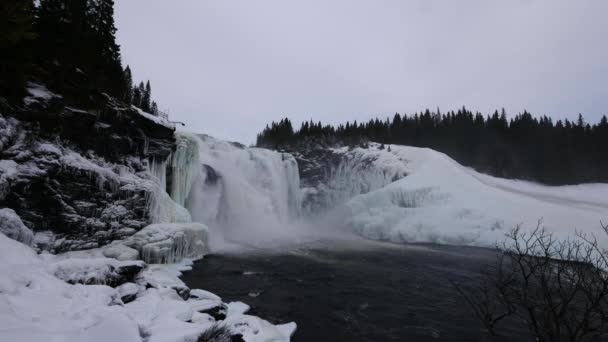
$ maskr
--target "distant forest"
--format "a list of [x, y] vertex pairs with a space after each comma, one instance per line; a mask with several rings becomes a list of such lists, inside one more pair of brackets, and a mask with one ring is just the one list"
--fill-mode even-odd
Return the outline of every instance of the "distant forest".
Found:
[[23, 97], [27, 95], [26, 87], [28, 81], [43, 83], [53, 91], [68, 96], [82, 104], [91, 104], [90, 92], [104, 92], [116, 98], [135, 105], [148, 112], [159, 114], [158, 107], [152, 99], [150, 82], [142, 82], [134, 86], [129, 66], [123, 69], [121, 61], [120, 48], [115, 39], [116, 28], [114, 22], [114, 0], [1, 0], [0, 5], [0, 73], [0, 97], [12, 104], [19, 105]]
[[278, 149], [294, 149], [299, 144], [311, 144], [331, 145], [340, 144], [355, 146], [370, 141], [381, 143], [428, 147], [445, 153], [463, 165], [472, 167], [478, 171], [501, 177], [531, 180], [553, 185], [574, 184], [588, 182], [608, 182], [608, 121], [605, 114], [597, 124], [587, 124], [581, 114], [576, 121], [556, 120], [546, 116], [536, 118], [526, 111], [517, 115], [509, 120], [504, 110], [485, 116], [478, 112], [474, 113], [464, 107], [454, 112], [426, 111], [412, 115], [395, 114], [392, 119], [372, 119], [365, 123], [349, 122], [335, 126], [312, 122], [304, 122], [298, 130], [294, 130], [291, 123], [287, 118], [266, 127], [257, 137], [257, 145]]

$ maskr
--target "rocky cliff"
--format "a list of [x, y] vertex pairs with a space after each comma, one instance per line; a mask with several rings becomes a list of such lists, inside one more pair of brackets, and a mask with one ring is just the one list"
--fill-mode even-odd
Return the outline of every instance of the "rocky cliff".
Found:
[[96, 247], [136, 232], [151, 222], [147, 208], [158, 181], [152, 171], [154, 163], [161, 163], [169, 157], [175, 147], [174, 127], [158, 118], [118, 101], [103, 93], [90, 93], [87, 101], [76, 101], [55, 93], [40, 84], [30, 83], [28, 87], [29, 96], [24, 99], [22, 105], [10, 106], [0, 100], [0, 207], [12, 208], [21, 218], [26, 226], [36, 232], [46, 231], [46, 239], [38, 241], [40, 246], [55, 252]]

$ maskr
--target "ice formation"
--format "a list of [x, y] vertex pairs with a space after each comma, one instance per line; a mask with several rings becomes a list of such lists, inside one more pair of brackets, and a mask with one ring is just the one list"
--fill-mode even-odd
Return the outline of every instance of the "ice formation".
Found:
[[391, 152], [379, 149], [376, 143], [366, 153], [383, 155], [384, 163], [388, 168], [401, 168], [408, 176], [370, 193], [356, 196], [346, 203], [345, 226], [368, 238], [398, 242], [423, 242], [491, 246], [503, 240], [505, 232], [521, 224], [523, 229], [535, 228], [540, 219], [542, 226], [560, 238], [565, 239], [574, 235], [576, 230], [595, 234], [608, 247], [608, 239], [601, 230], [600, 221], [608, 219], [608, 185], [602, 184], [589, 185], [550, 187], [527, 182], [501, 179], [481, 174], [460, 165], [446, 155], [430, 149], [391, 145]]
[[125, 242], [126, 245], [140, 251], [140, 256], [146, 263], [157, 264], [162, 264], [175, 263], [187, 258], [200, 258], [208, 252], [208, 231], [207, 227], [199, 223], [163, 223], [149, 225], [129, 238]]
[[337, 165], [332, 165], [328, 172], [326, 183], [322, 183], [316, 188], [303, 189], [304, 193], [315, 197], [315, 208], [305, 208], [308, 212], [321, 209], [331, 209], [344, 203], [355, 196], [379, 189], [402, 177], [406, 176], [404, 162], [394, 158], [387, 158], [385, 151], [377, 149], [353, 148], [343, 147], [330, 150], [341, 156], [340, 161]]
[[168, 162], [158, 162], [152, 161], [150, 168], [156, 186], [155, 186], [148, 199], [148, 210], [153, 223], [185, 223], [193, 221], [188, 210], [174, 200], [167, 191], [167, 177], [166, 173]]
[[175, 132], [176, 142], [176, 151], [172, 154], [169, 166], [171, 171], [170, 174], [171, 176], [169, 181], [171, 198], [180, 205], [184, 206], [187, 198], [197, 177], [201, 175], [201, 164], [199, 158], [199, 138], [194, 134], [183, 132]]

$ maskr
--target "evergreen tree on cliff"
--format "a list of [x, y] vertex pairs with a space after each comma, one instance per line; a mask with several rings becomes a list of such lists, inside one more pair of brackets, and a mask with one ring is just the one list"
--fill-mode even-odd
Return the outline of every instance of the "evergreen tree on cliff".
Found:
[[[141, 105], [141, 109], [147, 112], [151, 112], [151, 86], [149, 80], [148, 80], [143, 88]], [[140, 87], [140, 91], [142, 90]]]
[[91, 88], [100, 89], [118, 97], [124, 96], [125, 91], [124, 76], [120, 56], [120, 49], [115, 40], [116, 28], [114, 24], [114, 0], [41, 0], [37, 11], [36, 30], [40, 35], [38, 50], [38, 56], [40, 64], [56, 64], [62, 66], [62, 73], [68, 73], [74, 70], [81, 70], [85, 73]]
[[124, 71], [123, 77], [124, 83], [124, 91], [123, 100], [129, 104], [133, 103], [133, 84], [132, 73], [130, 68], [127, 64], [127, 66]]
[[0, 95], [5, 97], [12, 101], [19, 99], [24, 95], [24, 89], [25, 75], [30, 64], [31, 47], [32, 41], [37, 37], [33, 30], [34, 8], [33, 0], [1, 0], [0, 6]]

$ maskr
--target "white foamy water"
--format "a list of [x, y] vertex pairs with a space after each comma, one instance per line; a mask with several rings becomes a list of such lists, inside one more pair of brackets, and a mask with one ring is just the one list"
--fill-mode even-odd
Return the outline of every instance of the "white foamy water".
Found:
[[[300, 207], [300, 186], [297, 162], [291, 155], [258, 148], [248, 148], [207, 136], [198, 136], [190, 135], [189, 138], [198, 140], [199, 161], [202, 165], [198, 177], [194, 177], [185, 204], [191, 214], [194, 221], [208, 224], [212, 231], [212, 247], [216, 248], [227, 240], [253, 244], [265, 244], [291, 238], [296, 230], [294, 222], [298, 218]], [[181, 178], [191, 179], [189, 175]]]

